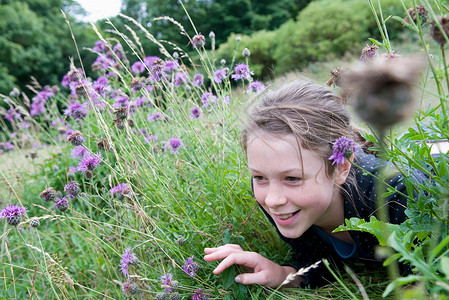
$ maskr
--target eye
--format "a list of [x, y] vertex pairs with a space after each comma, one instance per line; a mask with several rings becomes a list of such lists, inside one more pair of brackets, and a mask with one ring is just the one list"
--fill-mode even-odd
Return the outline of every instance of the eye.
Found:
[[253, 176], [255, 182], [260, 183], [262, 183], [266, 181], [266, 178], [262, 176]]
[[299, 183], [302, 180], [298, 177], [289, 176], [285, 178], [285, 181], [291, 184]]

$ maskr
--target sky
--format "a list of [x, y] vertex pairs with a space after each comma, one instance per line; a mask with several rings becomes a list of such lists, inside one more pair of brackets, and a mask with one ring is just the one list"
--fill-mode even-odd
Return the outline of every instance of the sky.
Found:
[[121, 4], [121, 0], [75, 0], [90, 14], [86, 17], [81, 20], [95, 22], [96, 20], [117, 15], [119, 13]]

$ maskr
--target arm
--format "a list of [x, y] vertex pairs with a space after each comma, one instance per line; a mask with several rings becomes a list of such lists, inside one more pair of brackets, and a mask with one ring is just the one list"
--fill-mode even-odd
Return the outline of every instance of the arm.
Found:
[[[297, 272], [292, 266], [282, 266], [273, 262], [270, 260], [255, 252], [243, 251], [239, 245], [227, 244], [216, 248], [205, 248], [204, 250], [207, 255], [204, 256], [204, 259], [209, 262], [217, 260], [222, 260], [218, 265], [213, 272], [216, 275], [221, 273], [229, 267], [235, 264], [240, 265], [248, 269], [249, 272], [238, 275], [235, 280], [237, 283], [248, 284], [258, 284], [274, 288], [279, 286], [289, 274]], [[288, 284], [289, 287], [295, 286], [299, 286], [303, 278], [301, 276], [297, 276], [294, 281]]]

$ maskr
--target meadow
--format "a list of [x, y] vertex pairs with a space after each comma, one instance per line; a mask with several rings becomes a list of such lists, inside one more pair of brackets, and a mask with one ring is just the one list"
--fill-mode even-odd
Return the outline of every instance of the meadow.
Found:
[[[412, 117], [399, 124], [392, 124], [381, 134], [376, 126], [358, 118], [356, 122], [368, 131], [366, 138], [381, 146], [380, 153], [403, 173], [409, 191], [418, 195], [417, 201], [411, 197], [405, 224], [394, 225], [378, 220], [348, 220], [345, 229], [368, 231], [375, 235], [387, 252], [387, 265], [394, 266], [397, 261], [406, 261], [412, 266], [413, 274], [393, 277], [388, 269], [369, 271], [363, 263], [349, 264], [346, 273], [336, 273], [336, 280], [319, 289], [270, 288], [237, 284], [233, 279], [241, 270], [235, 265], [219, 276], [212, 275], [216, 263], [205, 263], [203, 249], [229, 243], [240, 244], [245, 250], [255, 251], [278, 263], [288, 262], [291, 253], [261, 212], [252, 196], [245, 154], [239, 142], [241, 125], [245, 120], [247, 109], [264, 90], [296, 78], [305, 76], [323, 84], [331, 78], [330, 70], [344, 65], [349, 68], [354, 60], [360, 61], [359, 55], [311, 64], [302, 70], [262, 82], [255, 77], [250, 65], [251, 49], [242, 49], [237, 38], [232, 60], [226, 61], [204, 46], [214, 42], [214, 34], [188, 33], [182, 25], [167, 17], [191, 42], [186, 46], [197, 50], [194, 58], [179, 46], [162, 43], [138, 23], [126, 16], [120, 16], [135, 23], [160, 50], [158, 56], [146, 56], [137, 34], [118, 33], [116, 38], [106, 38], [92, 25], [99, 41], [89, 49], [99, 57], [92, 66], [72, 64], [58, 86], [41, 86], [37, 80], [28, 86], [35, 94], [31, 99], [17, 89], [2, 98], [10, 108], [0, 112], [5, 131], [0, 148], [0, 197], [2, 225], [0, 254], [2, 262], [0, 297], [4, 299], [375, 299], [394, 297], [398, 299], [445, 299], [449, 293], [448, 181], [447, 152], [432, 157], [430, 146], [422, 141], [445, 140], [449, 137], [447, 106], [449, 80], [445, 55], [449, 17], [441, 19], [448, 9], [438, 1], [431, 4], [423, 0], [395, 20], [408, 28], [414, 42], [403, 39], [401, 53], [422, 51], [429, 66], [416, 83], [407, 82], [407, 87], [420, 89], [414, 95], [419, 103]], [[376, 49], [372, 56], [392, 56], [394, 52], [380, 7], [370, 2], [383, 40], [371, 40]], [[407, 170], [411, 167], [423, 170], [431, 179], [426, 185], [417, 185]], [[85, 68], [95, 69], [96, 77], [86, 77]], [[126, 45], [133, 51], [125, 52], [122, 45]], [[388, 110], [400, 111], [401, 107]]]

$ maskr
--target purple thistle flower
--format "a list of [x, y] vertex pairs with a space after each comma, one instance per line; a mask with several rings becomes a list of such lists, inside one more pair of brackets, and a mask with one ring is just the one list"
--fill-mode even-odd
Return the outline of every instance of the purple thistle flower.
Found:
[[99, 40], [95, 43], [95, 46], [93, 48], [94, 51], [99, 52], [104, 52], [108, 50], [107, 46], [106, 45], [103, 41]]
[[86, 153], [79, 163], [77, 169], [77, 170], [82, 172], [84, 173], [88, 171], [94, 171], [97, 166], [102, 162], [101, 153], [97, 153], [96, 155], [90, 154], [92, 153]]
[[205, 38], [200, 32], [199, 34], [195, 35], [192, 39], [191, 43], [192, 43], [193, 48], [199, 48], [204, 47], [206, 43]]
[[110, 190], [111, 195], [114, 196], [114, 194], [118, 194], [116, 196], [119, 200], [123, 199], [123, 195], [126, 194], [130, 193], [131, 191], [130, 187], [125, 183], [122, 183], [114, 187]]
[[151, 122], [159, 120], [165, 120], [165, 116], [158, 112], [156, 112], [152, 113], [153, 114], [147, 116], [148, 121]]
[[356, 146], [355, 142], [354, 142], [346, 137], [339, 137], [335, 142], [333, 146], [333, 153], [331, 157], [329, 157], [329, 160], [333, 160], [333, 161], [332, 165], [337, 164], [337, 166], [341, 164], [344, 164], [345, 160], [345, 158], [349, 159], [355, 151], [355, 146]]
[[208, 295], [204, 294], [205, 293], [201, 290], [203, 289], [199, 289], [197, 290], [196, 290], [192, 296], [191, 300], [204, 300], [209, 299]]
[[64, 192], [65, 192], [71, 196], [76, 197], [80, 192], [81, 191], [79, 187], [79, 183], [75, 181], [70, 181], [64, 188]]
[[198, 107], [194, 107], [193, 109], [192, 107], [190, 118], [193, 120], [199, 118], [201, 116], [201, 112], [199, 108]]
[[68, 197], [61, 197], [56, 200], [55, 208], [63, 212], [64, 211], [66, 211], [68, 209], [69, 205], [67, 198]]
[[196, 273], [198, 270], [198, 263], [194, 262], [193, 260], [193, 256], [192, 256], [185, 260], [185, 263], [183, 267], [184, 272], [188, 274], [191, 277], [196, 277]]
[[176, 137], [171, 137], [173, 138], [170, 138], [166, 146], [171, 148], [171, 153], [176, 154], [179, 152], [179, 148], [183, 146], [182, 141], [180, 138]]
[[146, 67], [150, 68], [154, 65], [153, 64], [155, 61], [160, 59], [159, 57], [155, 56], [149, 56], [151, 57], [146, 57], [143, 59], [145, 66], [148, 66]]
[[132, 72], [135, 74], [140, 74], [144, 72], [146, 68], [144, 64], [140, 61], [135, 61], [131, 67]]
[[95, 82], [94, 80], [93, 87], [92, 85], [93, 90], [100, 94], [104, 95], [107, 90], [111, 88], [108, 85], [109, 81], [108, 81], [107, 77], [103, 76], [99, 76]]
[[35, 116], [40, 115], [45, 113], [45, 101], [41, 100], [33, 100], [30, 107], [30, 114], [31, 116]]
[[257, 93], [261, 92], [265, 90], [265, 85], [258, 81], [252, 81], [249, 86], [246, 92], [248, 93], [246, 94]]
[[183, 72], [176, 72], [174, 76], [174, 84], [175, 86], [179, 86], [185, 84], [188, 80], [188, 79], [187, 75]]
[[76, 147], [71, 150], [71, 154], [73, 158], [79, 158], [84, 157], [84, 156], [87, 151], [87, 149], [83, 146], [81, 145]]
[[164, 71], [167, 72], [171, 72], [179, 68], [179, 63], [178, 65], [177, 61], [171, 60], [170, 61], [166, 61], [164, 67]]
[[226, 70], [224, 69], [219, 69], [215, 71], [213, 77], [214, 82], [219, 83], [220, 83], [226, 78], [227, 74]]
[[83, 119], [86, 117], [87, 113], [88, 103], [82, 103], [72, 100], [71, 100], [63, 114], [74, 117], [74, 119]]
[[142, 97], [136, 97], [135, 104], [136, 106], [140, 107], [144, 106], [145, 102], [146, 104], [146, 100], [145, 96], [140, 96]]
[[120, 269], [122, 273], [126, 276], [129, 276], [128, 269], [130, 264], [132, 264], [135, 259], [137, 259], [136, 255], [132, 252], [131, 247], [129, 247], [125, 249], [120, 261]]
[[15, 147], [12, 143], [8, 141], [9, 142], [5, 142], [3, 145], [5, 151], [10, 151], [15, 149]]
[[227, 105], [231, 104], [230, 103], [230, 97], [231, 96], [227, 95], [222, 98], [222, 102]]
[[234, 71], [235, 73], [230, 76], [236, 81], [237, 81], [240, 79], [245, 79], [250, 80], [252, 79], [251, 75], [255, 75], [253, 74], [255, 73], [250, 70], [248, 65], [244, 63], [240, 63], [235, 66]]
[[208, 107], [210, 103], [216, 103], [218, 102], [218, 98], [210, 92], [206, 92], [201, 96], [201, 100], [203, 104], [203, 107]]
[[5, 115], [4, 118], [9, 121], [11, 122], [15, 122], [14, 121], [21, 118], [21, 114], [19, 113], [14, 109], [9, 109]]
[[9, 205], [3, 208], [0, 212], [0, 219], [7, 218], [9, 219], [14, 217], [19, 216], [25, 215], [27, 209], [26, 207], [10, 204]]
[[[166, 286], [170, 286], [172, 278], [173, 278], [173, 274], [169, 273], [168, 273], [165, 275], [161, 276], [161, 282]], [[169, 292], [173, 290], [172, 288], [167, 287], [163, 290], [166, 292]]]
[[204, 76], [202, 74], [198, 73], [194, 75], [192, 83], [195, 86], [200, 86], [204, 84]]
[[80, 146], [83, 142], [87, 141], [86, 140], [82, 133], [78, 131], [77, 131], [69, 130], [71, 131], [67, 131], [67, 140], [71, 142], [73, 146]]

